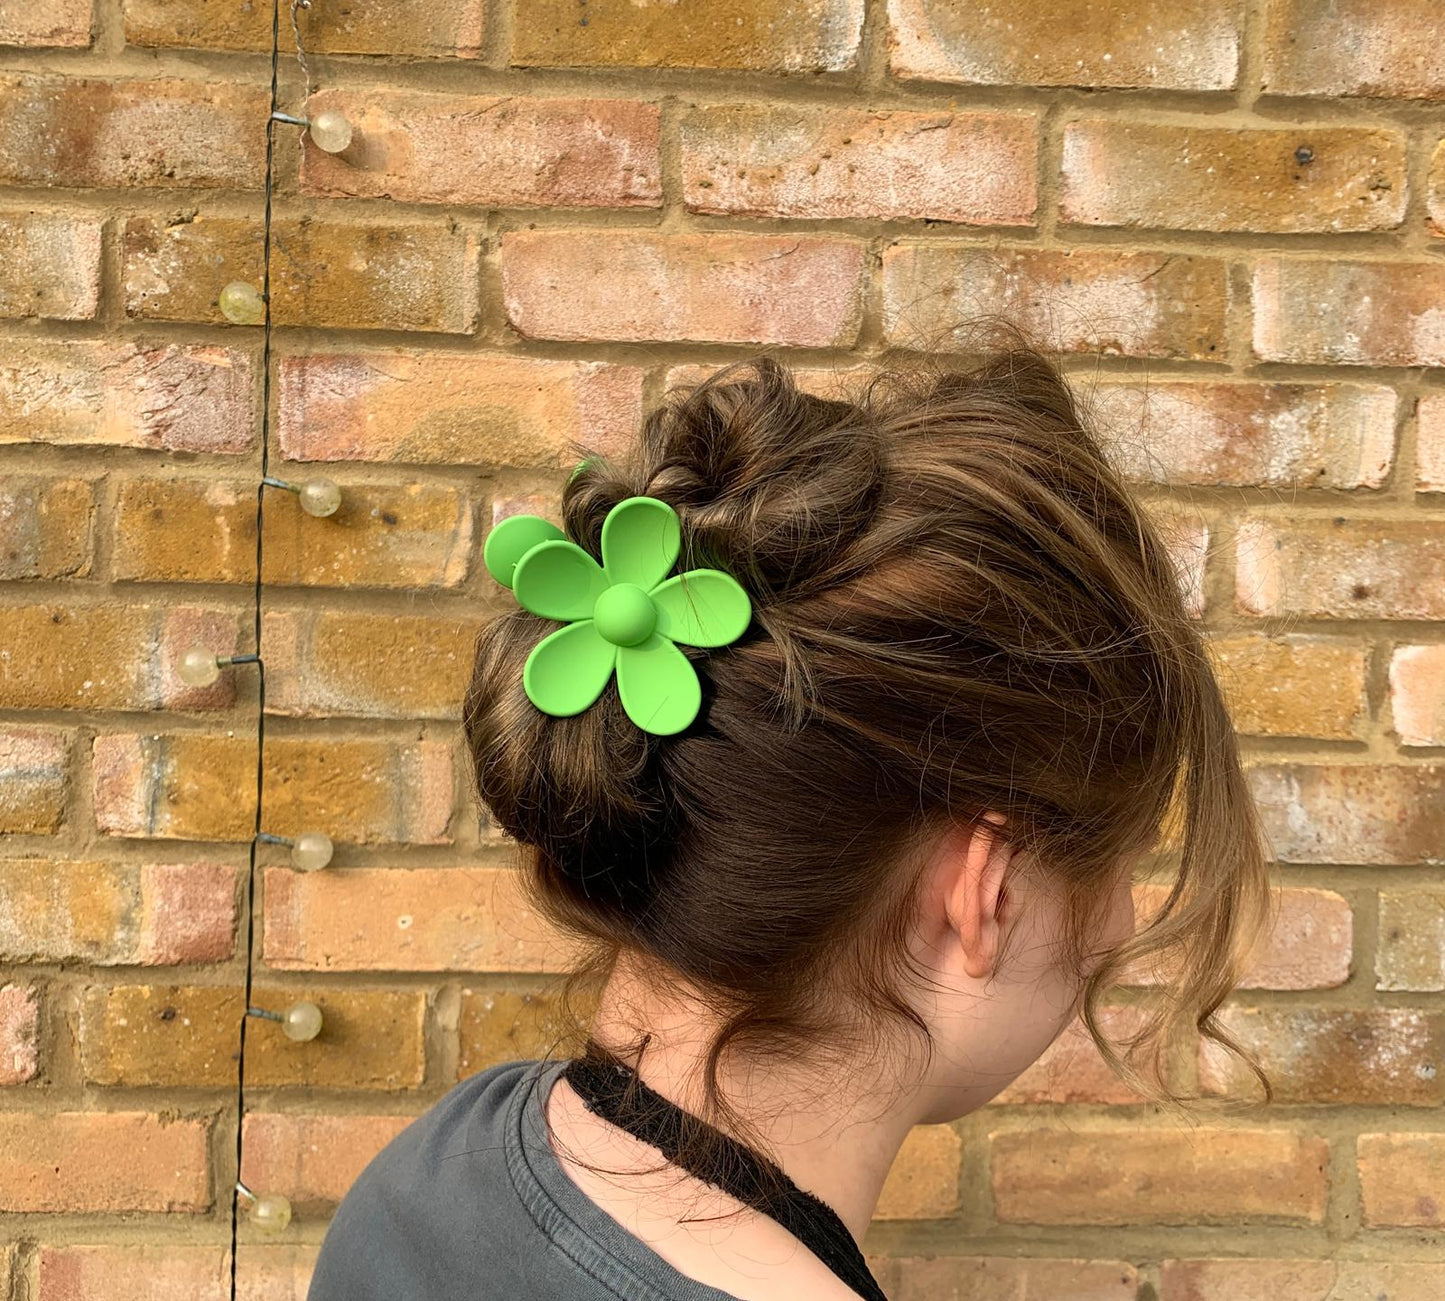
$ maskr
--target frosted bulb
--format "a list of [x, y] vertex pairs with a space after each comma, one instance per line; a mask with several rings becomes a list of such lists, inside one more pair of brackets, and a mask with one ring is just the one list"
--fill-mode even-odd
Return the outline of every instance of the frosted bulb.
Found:
[[283, 1031], [288, 1038], [297, 1042], [307, 1042], [314, 1039], [320, 1034], [323, 1024], [323, 1016], [320, 1008], [312, 1002], [299, 1002], [288, 1008], [283, 1017]]
[[290, 856], [292, 865], [300, 871], [315, 871], [326, 867], [332, 860], [334, 849], [333, 843], [327, 834], [319, 832], [307, 832], [298, 836], [292, 844]]
[[334, 154], [344, 151], [352, 141], [352, 126], [343, 114], [334, 110], [324, 110], [310, 119], [308, 129], [310, 137], [319, 149]]
[[257, 1196], [251, 1203], [248, 1213], [249, 1219], [257, 1228], [269, 1231], [280, 1231], [287, 1227], [292, 1217], [292, 1208], [288, 1199], [282, 1195], [273, 1193]]
[[308, 481], [301, 486], [298, 494], [302, 510], [314, 517], [328, 517], [337, 511], [341, 502], [341, 490], [332, 480], [322, 478]]
[[239, 325], [254, 325], [262, 323], [265, 317], [265, 301], [259, 291], [247, 282], [235, 281], [227, 284], [221, 291], [219, 297], [219, 306], [222, 313], [229, 322]]
[[184, 653], [177, 667], [177, 676], [188, 686], [200, 688], [206, 687], [216, 682], [220, 674], [220, 666], [214, 653], [200, 646], [193, 646]]

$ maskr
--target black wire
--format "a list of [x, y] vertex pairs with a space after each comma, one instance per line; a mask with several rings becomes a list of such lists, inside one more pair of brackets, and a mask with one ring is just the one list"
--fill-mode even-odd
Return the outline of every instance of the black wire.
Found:
[[261, 427], [261, 481], [257, 485], [255, 524], [255, 575], [253, 593], [253, 635], [257, 666], [258, 696], [256, 737], [255, 814], [242, 907], [245, 944], [244, 1006], [239, 1029], [236, 1110], [236, 1178], [231, 1201], [230, 1301], [237, 1301], [237, 1269], [239, 1210], [245, 1104], [245, 1059], [248, 1017], [246, 1011], [251, 1006], [254, 969], [254, 908], [257, 850], [263, 823], [264, 750], [266, 693], [264, 663], [261, 656], [264, 539], [263, 526], [266, 479], [269, 469], [269, 432], [272, 336], [272, 307], [270, 286], [272, 203], [274, 160], [275, 115], [279, 107], [279, 24], [280, 0], [272, 0], [272, 21], [270, 105], [266, 127], [262, 289], [264, 311], [262, 361], [263, 381]]

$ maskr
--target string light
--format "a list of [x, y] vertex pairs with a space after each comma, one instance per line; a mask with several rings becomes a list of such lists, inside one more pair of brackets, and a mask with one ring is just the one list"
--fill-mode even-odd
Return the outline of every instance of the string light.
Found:
[[235, 1186], [236, 1195], [247, 1204], [247, 1216], [251, 1223], [259, 1229], [269, 1232], [278, 1232], [288, 1226], [292, 1217], [292, 1206], [285, 1196], [276, 1193], [256, 1194], [238, 1180]]
[[218, 305], [223, 316], [232, 324], [246, 326], [263, 324], [266, 313], [266, 303], [264, 295], [253, 285], [244, 281], [233, 281], [223, 287], [218, 297]]
[[323, 869], [330, 864], [334, 853], [334, 846], [330, 837], [322, 832], [310, 831], [293, 838], [262, 832], [257, 838], [263, 843], [276, 844], [291, 847], [290, 859], [293, 866], [300, 871], [307, 872]]
[[333, 481], [326, 478], [314, 478], [301, 483], [294, 483], [267, 475], [262, 481], [265, 485], [297, 494], [302, 510], [309, 515], [318, 518], [330, 517], [339, 509], [342, 498], [340, 487]]
[[338, 110], [326, 109], [309, 119], [279, 112], [273, 113], [273, 120], [305, 128], [312, 141], [319, 149], [330, 154], [340, 154], [348, 148], [353, 138], [353, 128], [348, 119]]
[[176, 667], [177, 676], [188, 686], [199, 688], [210, 686], [218, 680], [222, 669], [241, 664], [260, 663], [259, 656], [252, 654], [217, 656], [206, 648], [197, 645], [189, 648], [180, 659]]
[[300, 1001], [288, 1007], [283, 1014], [253, 1006], [247, 1006], [246, 1016], [281, 1024], [285, 1036], [296, 1042], [308, 1042], [315, 1039], [321, 1032], [324, 1021], [323, 1012], [314, 1002]]

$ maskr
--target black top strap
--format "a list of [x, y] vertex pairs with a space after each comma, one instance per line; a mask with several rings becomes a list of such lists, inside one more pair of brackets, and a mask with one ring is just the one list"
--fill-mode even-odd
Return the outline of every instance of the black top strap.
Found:
[[[741, 1202], [773, 1218], [809, 1248], [834, 1274], [868, 1301], [887, 1301], [852, 1235], [833, 1209], [814, 1195], [799, 1188], [775, 1163], [682, 1109], [646, 1085], [632, 1068], [590, 1040], [584, 1056], [572, 1059], [562, 1073], [591, 1111], [659, 1150], [670, 1161], [702, 1181], [719, 1188]], [[683, 1149], [685, 1138], [707, 1133], [728, 1153], [725, 1158], [706, 1161]]]

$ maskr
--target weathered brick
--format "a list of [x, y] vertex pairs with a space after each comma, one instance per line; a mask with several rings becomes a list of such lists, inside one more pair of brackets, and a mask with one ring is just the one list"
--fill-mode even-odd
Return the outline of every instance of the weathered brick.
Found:
[[402, 869], [372, 868], [304, 874], [278, 868], [265, 873], [265, 915], [263, 951], [267, 965], [280, 970], [527, 971], [562, 971], [575, 955], [571, 944], [543, 921], [525, 897], [519, 874], [512, 868], [439, 867]]
[[1360, 1135], [1357, 1145], [1358, 1172], [1360, 1181], [1363, 1224], [1370, 1227], [1416, 1227], [1445, 1228], [1445, 1133], [1375, 1133]]
[[[280, 737], [267, 740], [263, 798], [268, 832], [286, 835], [328, 826], [342, 831], [341, 839], [356, 843], [389, 842], [440, 843], [448, 841], [453, 783], [450, 741], [395, 742], [378, 739], [311, 739]], [[97, 825], [104, 835], [134, 838], [249, 841], [253, 828], [255, 743], [251, 736], [186, 733], [165, 735], [99, 735], [93, 742], [94, 804]]]
[[94, 0], [47, 0], [48, 3], [24, 6], [8, 6], [0, 14], [0, 46], [32, 46], [67, 47], [88, 46], [91, 42]]
[[[37, 1264], [39, 1287], [36, 1301], [182, 1301], [230, 1301], [230, 1253], [220, 1246], [133, 1244], [41, 1246]], [[265, 1245], [245, 1240], [236, 1263], [238, 1295], [248, 1301], [305, 1301], [317, 1250], [314, 1246]]]
[[959, 322], [990, 311], [1004, 315], [1048, 347], [1065, 352], [1101, 352], [1131, 356], [1207, 360], [1220, 354], [1224, 346], [1229, 295], [1225, 263], [1211, 258], [1159, 253], [1121, 253], [1110, 250], [988, 249], [970, 245], [903, 241], [886, 249], [883, 258], [883, 318], [889, 342], [927, 352], [967, 345], [969, 338], [949, 338]]
[[880, 1221], [941, 1219], [953, 1215], [960, 1203], [959, 1187], [963, 1149], [962, 1137], [949, 1124], [917, 1125], [909, 1132], [885, 1181], [874, 1216]]
[[640, 231], [533, 230], [508, 233], [502, 240], [503, 283], [508, 320], [523, 337], [569, 340], [674, 341], [765, 343], [799, 346], [845, 346], [854, 342], [860, 326], [865, 246], [855, 239], [831, 236], [712, 233], [664, 234]]
[[[311, 53], [477, 58], [484, 30], [484, 0], [441, 0], [413, 13], [402, 11], [390, 0], [348, 0], [347, 5], [320, 16], [304, 7], [295, 13], [305, 48]], [[220, 6], [202, 0], [124, 0], [124, 35], [130, 45], [187, 49], [262, 51], [271, 48], [271, 9], [263, 4]]]
[[[504, 1062], [545, 1057], [568, 1057], [581, 1050], [582, 1045], [571, 1040], [557, 996], [551, 991], [526, 992], [464, 989], [460, 998], [458, 1080]], [[592, 1006], [577, 1009], [584, 1014], [591, 1014]]]
[[1421, 889], [1417, 890], [1389, 890], [1380, 892], [1376, 961], [1376, 987], [1381, 990], [1431, 992], [1445, 992], [1445, 889]]
[[1326, 1202], [1328, 1145], [1324, 1139], [1283, 1130], [1156, 1128], [1139, 1123], [1127, 1130], [1081, 1131], [1049, 1127], [990, 1134], [995, 1215], [1004, 1223], [1104, 1225], [1225, 1223], [1244, 1218], [1308, 1224], [1322, 1224]]
[[91, 569], [91, 523], [95, 505], [93, 483], [83, 479], [12, 475], [0, 487], [0, 579], [48, 579], [86, 576]]
[[1009, 1257], [904, 1257], [868, 1257], [871, 1271], [892, 1301], [1011, 1301], [1042, 1301], [1046, 1298], [1071, 1301], [1135, 1301], [1138, 1285], [1138, 1271], [1128, 1262], [1085, 1260], [1064, 1258], [1028, 1259]]
[[1210, 530], [1208, 520], [1197, 510], [1151, 503], [1147, 512], [1175, 568], [1186, 610], [1198, 618], [1204, 610], [1206, 569], [1210, 552]]
[[[279, 492], [270, 492], [265, 513], [264, 578], [271, 585], [403, 588], [455, 587], [465, 580], [472, 559], [473, 507], [467, 495], [447, 486], [419, 483], [398, 487], [371, 484], [343, 489], [342, 504], [335, 515], [320, 520], [306, 515], [292, 498]], [[117, 578], [143, 581], [253, 583], [255, 556], [255, 487], [200, 479], [143, 479], [130, 480], [120, 486], [114, 517], [114, 571]], [[273, 474], [305, 478], [290, 467], [272, 465]]]
[[[995, 1104], [1055, 1104], [1078, 1103], [1116, 1104], [1136, 1103], [1143, 1100], [1140, 1094], [1130, 1088], [1107, 1066], [1080, 1018], [1075, 1019], [1036, 1061], [994, 1099]], [[1140, 1009], [1121, 1005], [1104, 1009], [1102, 1020], [1112, 1041], [1116, 1042], [1136, 1030], [1141, 1023]]]
[[[164, 1087], [234, 1087], [240, 1023], [246, 1001], [240, 987], [135, 985], [86, 990], [80, 1014], [80, 1056], [86, 1080], [101, 1085]], [[246, 1081], [254, 1087], [297, 1087], [396, 1091], [419, 1086], [425, 1074], [424, 993], [400, 990], [255, 988], [251, 1005], [280, 1012], [291, 1003], [306, 998], [322, 1008], [324, 1023], [320, 1036], [306, 1043], [292, 1042], [277, 1023], [251, 1017], [246, 1042]]]
[[178, 1119], [139, 1112], [37, 1114], [0, 1112], [0, 1147], [7, 1155], [0, 1167], [0, 1211], [80, 1214], [137, 1211], [164, 1212], [203, 1212], [212, 1204], [207, 1151], [209, 1121]]
[[1445, 138], [1435, 149], [1432, 159], [1427, 196], [1427, 207], [1431, 233], [1438, 236], [1445, 235]]
[[1072, 121], [1064, 129], [1060, 214], [1065, 221], [1087, 225], [1274, 232], [1391, 230], [1404, 219], [1406, 196], [1404, 136], [1395, 131], [1344, 127], [1253, 128], [1247, 129], [1124, 122], [1113, 118]]
[[268, 109], [267, 89], [258, 79], [242, 83], [175, 77], [107, 79], [11, 72], [0, 76], [0, 184], [79, 187], [260, 188], [265, 177], [265, 126]]
[[305, 716], [416, 717], [458, 719], [472, 667], [474, 644], [481, 625], [474, 617], [397, 616], [347, 611], [268, 613], [262, 641], [267, 650], [267, 708], [276, 713]]
[[1445, 493], [1445, 394], [1431, 394], [1420, 397], [1417, 408], [1417, 490], [1423, 492]]
[[0, 211], [0, 245], [7, 253], [0, 265], [0, 317], [81, 320], [95, 317], [100, 296], [102, 218], [82, 213]]
[[[35, 1078], [39, 1072], [39, 993], [34, 987], [8, 984], [0, 987], [0, 1085], [20, 1084]], [[0, 1264], [0, 1282], [4, 1279], [4, 1267]]]
[[697, 108], [683, 117], [680, 127], [684, 203], [691, 210], [704, 213], [817, 218], [926, 219], [982, 225], [1031, 225], [1037, 208], [1036, 163], [1039, 126], [1036, 114], [989, 112], [842, 111], [836, 108], [774, 107], [740, 104]]
[[344, 155], [331, 155], [313, 147], [302, 151], [301, 184], [305, 193], [334, 197], [385, 198], [404, 202], [464, 204], [493, 207], [656, 207], [661, 203], [658, 106], [626, 100], [499, 97], [369, 89], [363, 92], [324, 91], [312, 97], [307, 111], [340, 110], [352, 121], [355, 134]]
[[1363, 644], [1301, 634], [1275, 636], [1245, 635], [1219, 638], [1210, 644], [1217, 664], [1216, 673], [1228, 697], [1236, 729], [1245, 735], [1294, 736], [1336, 740], [1358, 739], [1369, 717], [1365, 685], [1366, 649]]
[[1318, 95], [1445, 99], [1445, 58], [1441, 57], [1438, 41], [1439, 11], [1430, 0], [1334, 0], [1324, 5], [1308, 0], [1278, 0], [1267, 7], [1262, 85], [1264, 92], [1285, 95]]
[[1262, 360], [1310, 364], [1358, 364], [1392, 366], [1445, 366], [1445, 320], [1438, 306], [1445, 297], [1445, 266], [1438, 262], [1361, 262], [1335, 258], [1264, 257], [1257, 261], [1253, 275], [1253, 352]]
[[1023, 8], [994, 2], [960, 5], [944, 0], [889, 0], [890, 69], [901, 77], [970, 84], [1070, 85], [1100, 87], [1150, 87], [1197, 90], [1228, 89], [1235, 84], [1239, 59], [1241, 8], [1237, 0], [1183, 0], [1179, 3], [1108, 4], [1081, 6], [1071, 0], [1043, 0]]
[[[1439, 1107], [1445, 1099], [1445, 1016], [1412, 1009], [1384, 1008], [1360, 1009], [1324, 1008], [1290, 1009], [1230, 1007], [1221, 1012], [1220, 1021], [1248, 1049], [1256, 1054], [1274, 1086], [1276, 1103]], [[1241, 1063], [1210, 1042], [1200, 1045], [1199, 1066], [1201, 1087], [1207, 1092], [1255, 1097], [1259, 1089]]]
[[8, 342], [0, 368], [0, 443], [45, 443], [135, 447], [194, 452], [241, 453], [253, 447], [259, 376], [250, 353], [242, 349], [191, 345], [142, 346], [128, 342], [53, 342], [29, 339]]
[[203, 645], [222, 655], [237, 651], [241, 619], [239, 614], [181, 606], [69, 605], [10, 606], [0, 624], [0, 707], [27, 709], [59, 708], [139, 710], [224, 707], [234, 700], [234, 678], [228, 673], [209, 688], [190, 688], [175, 676], [175, 666], [190, 645]]
[[609, 447], [621, 445], [641, 423], [642, 371], [636, 367], [513, 356], [407, 352], [310, 353], [281, 359], [278, 372], [280, 445], [286, 457], [304, 461], [352, 460], [541, 469], [571, 468], [573, 439]]
[[580, 67], [610, 66], [749, 69], [777, 72], [837, 72], [855, 66], [864, 16], [864, 0], [692, 0], [684, 10], [672, 4], [634, 3], [629, 0], [592, 0], [583, 16], [571, 0], [530, 0], [515, 13], [511, 61], [514, 65]]
[[[470, 334], [478, 325], [480, 243], [475, 231], [449, 223], [351, 223], [305, 218], [274, 223], [271, 280], [272, 320], [279, 325]], [[262, 226], [256, 222], [234, 218], [197, 216], [184, 219], [132, 218], [125, 223], [123, 239], [123, 288], [126, 314], [134, 319], [224, 322], [217, 300], [227, 282], [245, 280], [259, 287], [262, 279]]]
[[1239, 524], [1235, 603], [1242, 612], [1258, 615], [1297, 615], [1321, 618], [1360, 619], [1445, 619], [1445, 528], [1431, 520], [1381, 521], [1340, 516], [1296, 522], [1264, 517], [1247, 518]]
[[212, 962], [230, 957], [234, 944], [236, 868], [218, 863], [140, 864], [31, 858], [0, 860], [0, 955], [4, 961], [83, 962], [93, 965], [159, 965]]
[[307, 1115], [253, 1112], [244, 1118], [242, 1180], [250, 1187], [284, 1195], [296, 1206], [338, 1203], [368, 1163], [387, 1143], [411, 1123], [412, 1117], [392, 1115]]
[[1256, 766], [1249, 771], [1250, 784], [1273, 849], [1280, 861], [1300, 863], [1412, 864], [1445, 861], [1445, 768], [1439, 765], [1339, 765], [1282, 763]]
[[1382, 1301], [1435, 1301], [1445, 1286], [1445, 1263], [1311, 1259], [1274, 1260], [1253, 1258], [1239, 1259], [1164, 1260], [1160, 1266], [1159, 1301]]
[[65, 823], [68, 774], [69, 733], [28, 728], [0, 728], [0, 833], [21, 834], [53, 834]]
[[1389, 665], [1389, 688], [1393, 726], [1403, 746], [1445, 746], [1445, 644], [1424, 644], [1395, 647]]

